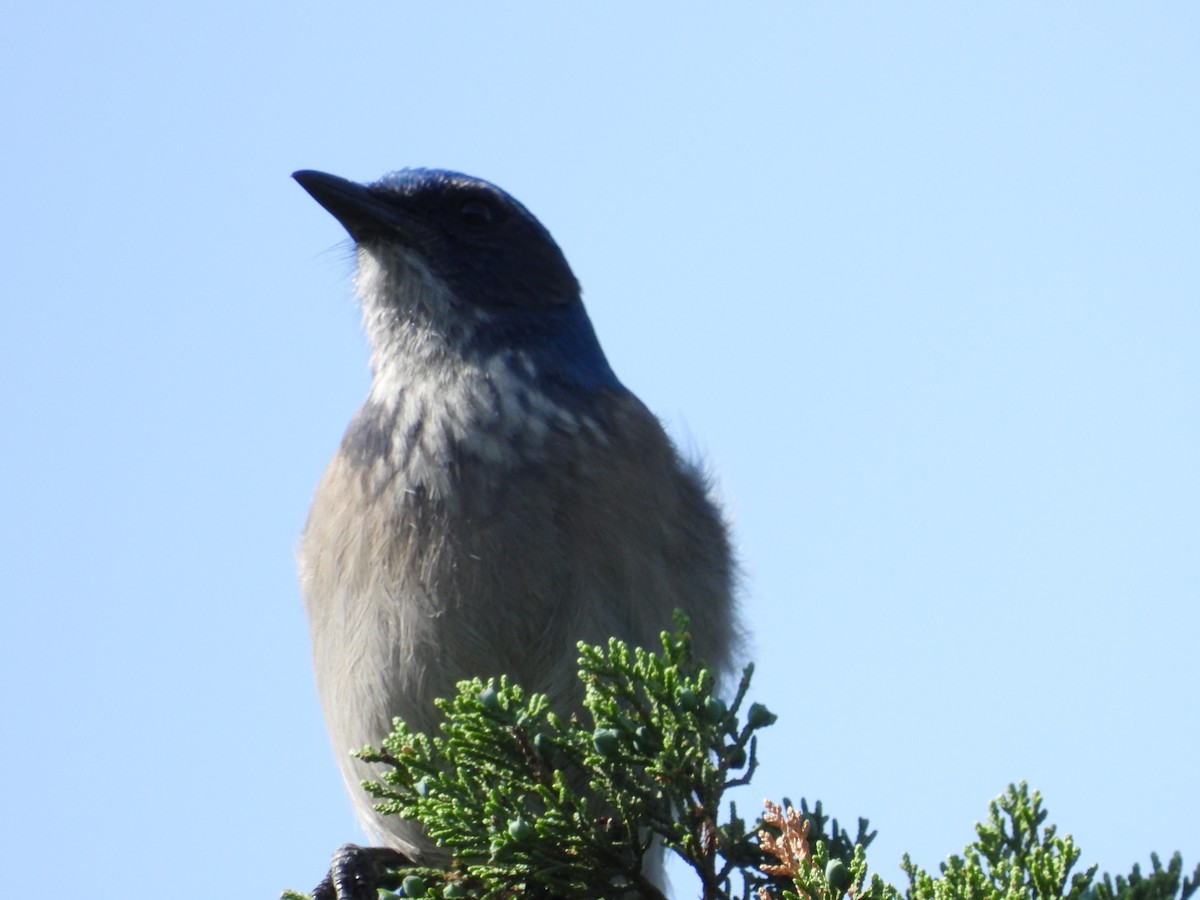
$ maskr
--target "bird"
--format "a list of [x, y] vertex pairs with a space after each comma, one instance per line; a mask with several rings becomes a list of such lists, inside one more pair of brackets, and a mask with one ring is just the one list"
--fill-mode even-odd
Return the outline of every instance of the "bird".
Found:
[[371, 386], [318, 483], [298, 549], [299, 582], [310, 626], [315, 680], [326, 723], [357, 817], [370, 839], [424, 865], [445, 858], [415, 823], [378, 813], [360, 783], [379, 774], [348, 750], [381, 743], [396, 716], [430, 734], [441, 720], [433, 699], [453, 695], [459, 680], [505, 675], [528, 690], [543, 691], [563, 714], [581, 708], [576, 642], [600, 643], [613, 636], [652, 649], [680, 609], [689, 617], [694, 653], [716, 671], [727, 671], [739, 642], [736, 593], [738, 572], [729, 526], [704, 467], [680, 453], [660, 422], [613, 373], [583, 304], [580, 284], [550, 232], [516, 199], [486, 180], [440, 169], [405, 168], [366, 184], [307, 169], [292, 176], [350, 235], [356, 254], [355, 286], [369, 348]]

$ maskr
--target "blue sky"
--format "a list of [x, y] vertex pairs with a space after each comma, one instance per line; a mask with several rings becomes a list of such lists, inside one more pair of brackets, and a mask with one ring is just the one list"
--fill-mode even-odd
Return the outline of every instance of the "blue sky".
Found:
[[334, 846], [358, 836], [319, 718], [292, 556], [313, 486], [368, 382], [343, 232], [288, 176], [311, 167], [366, 181], [406, 164], [455, 168], [498, 182], [550, 227], [572, 262], [611, 364], [685, 445], [710, 460], [735, 523], [758, 673], [754, 695], [780, 714], [744, 810], [768, 796], [817, 797], [845, 821], [865, 814], [880, 831], [870, 858], [892, 880], [904, 849], [929, 868], [967, 842], [989, 799], [1020, 778], [1043, 790], [1053, 817], [1102, 868], [1123, 872], [1154, 850], [1200, 859], [1197, 656], [1200, 606], [1200, 17], [1194, 4], [681, 5], [285, 4], [44, 4], [12, 8], [0, 33], [0, 162], [6, 175], [0, 337], [2, 447], [0, 563], [9, 580], [0, 615], [0, 858], [12, 896], [32, 895], [48, 882], [91, 896], [262, 897], [313, 885]]

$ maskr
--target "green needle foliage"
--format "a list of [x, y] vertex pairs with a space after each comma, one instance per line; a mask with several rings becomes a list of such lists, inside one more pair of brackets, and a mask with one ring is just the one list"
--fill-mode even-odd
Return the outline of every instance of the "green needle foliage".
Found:
[[906, 853], [902, 865], [910, 881], [909, 900], [943, 900], [950, 897], [966, 900], [1016, 900], [1020, 898], [1062, 898], [1066, 900], [1082, 900], [1095, 875], [1096, 865], [1081, 873], [1070, 874], [1081, 853], [1070, 836], [1058, 837], [1054, 825], [1038, 830], [1047, 817], [1039, 792], [1030, 793], [1027, 784], [1021, 783], [990, 803], [988, 821], [976, 826], [977, 838], [960, 856], [952, 856], [941, 867], [941, 878], [935, 878], [913, 864]]
[[1117, 876], [1115, 886], [1110, 875], [1104, 874], [1101, 882], [1090, 889], [1090, 897], [1094, 900], [1172, 900], [1177, 897], [1181, 900], [1188, 900], [1200, 886], [1200, 864], [1189, 878], [1183, 876], [1183, 865], [1181, 853], [1175, 852], [1172, 857], [1167, 869], [1163, 870], [1158, 854], [1151, 854], [1153, 873], [1147, 877], [1142, 876], [1139, 865], [1134, 864], [1131, 874], [1127, 877]]
[[553, 712], [543, 694], [528, 694], [506, 679], [462, 682], [457, 696], [439, 704], [447, 718], [438, 737], [414, 733], [400, 719], [381, 749], [362, 750], [362, 758], [388, 766], [381, 782], [367, 784], [382, 811], [421, 822], [430, 836], [453, 854], [450, 873], [414, 868], [432, 894], [452, 888], [454, 895], [491, 898], [527, 893], [568, 898], [632, 895], [661, 897], [646, 860], [656, 842], [685, 859], [700, 876], [707, 897], [733, 897], [733, 880], [765, 881], [752, 867], [760, 858], [756, 836], [723, 800], [727, 789], [747, 783], [757, 764], [757, 731], [775, 722], [775, 716], [759, 704], [751, 704], [742, 723], [739, 716], [752, 673], [748, 667], [730, 706], [715, 696], [713, 674], [691, 660], [689, 639], [683, 627], [676, 635], [663, 635], [661, 653], [649, 653], [612, 639], [605, 647], [580, 646], [580, 674], [588, 717], [564, 720]]
[[[457, 696], [438, 702], [446, 718], [436, 736], [414, 732], [399, 718], [382, 747], [360, 750], [360, 757], [383, 766], [382, 780], [365, 784], [381, 811], [419, 822], [448, 854], [448, 867], [411, 866], [397, 871], [386, 882], [407, 897], [450, 898], [663, 898], [651, 863], [660, 847], [684, 860], [699, 877], [702, 900], [1004, 900], [1189, 900], [1200, 885], [1200, 866], [1187, 878], [1177, 852], [1166, 868], [1152, 855], [1152, 874], [1096, 879], [1096, 867], [1073, 873], [1081, 854], [1071, 838], [1046, 825], [1041, 795], [1021, 782], [991, 803], [987, 821], [976, 826], [976, 839], [932, 875], [903, 857], [908, 886], [903, 891], [868, 873], [865, 852], [875, 834], [861, 818], [854, 838], [816, 807], [768, 804], [761, 818], [748, 827], [724, 796], [729, 789], [749, 782], [757, 766], [758, 732], [777, 718], [760, 703], [744, 705], [753, 669], [748, 666], [729, 705], [715, 695], [713, 675], [692, 657], [685, 619], [675, 634], [662, 634], [661, 651], [654, 654], [611, 639], [606, 646], [579, 645], [584, 715], [563, 719], [551, 710], [545, 694], [527, 693], [504, 678], [462, 682]], [[287, 890], [283, 898], [303, 900], [305, 895]]]

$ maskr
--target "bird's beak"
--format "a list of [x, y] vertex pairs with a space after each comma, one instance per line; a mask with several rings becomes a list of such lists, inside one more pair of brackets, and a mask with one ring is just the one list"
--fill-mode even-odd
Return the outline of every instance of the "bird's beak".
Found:
[[391, 235], [400, 237], [413, 232], [416, 222], [393, 202], [364, 185], [327, 173], [311, 170], [301, 170], [293, 173], [292, 177], [322, 206], [337, 219], [356, 241], [373, 236]]

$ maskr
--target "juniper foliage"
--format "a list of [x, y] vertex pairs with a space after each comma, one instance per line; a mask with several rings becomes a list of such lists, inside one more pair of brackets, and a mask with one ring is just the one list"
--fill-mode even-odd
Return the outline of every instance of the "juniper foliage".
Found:
[[367, 785], [383, 812], [421, 821], [432, 838], [453, 852], [450, 872], [413, 868], [432, 893], [498, 898], [522, 893], [569, 898], [633, 895], [660, 897], [646, 862], [656, 842], [686, 860], [697, 873], [709, 898], [744, 896], [764, 878], [755, 873], [757, 837], [724, 799], [728, 789], [748, 782], [757, 764], [757, 732], [776, 720], [765, 707], [753, 703], [740, 718], [752, 670], [748, 667], [729, 706], [716, 696], [713, 674], [692, 660], [686, 629], [663, 637], [660, 653], [651, 653], [611, 639], [606, 646], [579, 645], [586, 717], [564, 719], [553, 712], [544, 694], [528, 693], [504, 678], [463, 682], [456, 697], [440, 703], [446, 719], [439, 736], [414, 733], [400, 719], [382, 748], [360, 751], [363, 758], [387, 767], [381, 781]]
[[[418, 821], [449, 854], [449, 867], [411, 866], [395, 871], [386, 883], [408, 897], [479, 898], [551, 897], [572, 900], [613, 897], [664, 900], [650, 865], [657, 844], [683, 859], [698, 876], [702, 900], [1036, 900], [1189, 900], [1200, 885], [1200, 866], [1187, 878], [1178, 852], [1165, 869], [1155, 854], [1147, 876], [1135, 865], [1128, 876], [1096, 878], [1096, 866], [1074, 872], [1081, 853], [1070, 837], [1047, 825], [1041, 794], [1019, 783], [994, 800], [972, 843], [931, 874], [904, 857], [908, 886], [902, 891], [868, 871], [865, 852], [875, 835], [861, 817], [854, 838], [817, 804], [773, 804], [749, 826], [725, 794], [750, 780], [758, 764], [758, 732], [774, 723], [775, 716], [759, 702], [744, 707], [753, 669], [748, 665], [728, 706], [716, 695], [714, 675], [692, 657], [685, 619], [674, 634], [663, 634], [659, 653], [632, 648], [615, 639], [602, 646], [579, 645], [585, 714], [564, 719], [553, 712], [545, 695], [527, 692], [505, 678], [462, 682], [456, 696], [438, 702], [445, 718], [438, 735], [414, 732], [399, 718], [381, 747], [357, 751], [362, 758], [382, 765], [381, 780], [364, 784], [383, 812]], [[304, 900], [306, 895], [286, 890], [284, 900]]]

